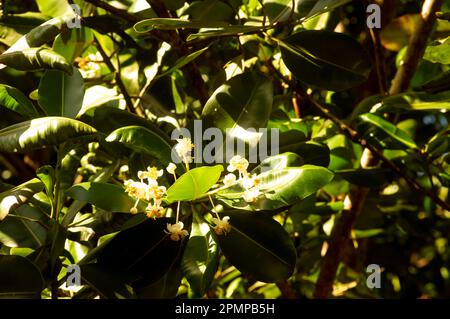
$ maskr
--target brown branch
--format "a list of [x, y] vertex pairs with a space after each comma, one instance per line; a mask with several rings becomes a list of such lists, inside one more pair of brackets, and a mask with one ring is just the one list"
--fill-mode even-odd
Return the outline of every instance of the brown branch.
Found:
[[[370, 188], [353, 188], [346, 200], [347, 206], [333, 228], [329, 241], [329, 247], [323, 260], [314, 293], [314, 298], [328, 298], [332, 293], [337, 270], [341, 257], [341, 251], [346, 239], [349, 238], [350, 232], [357, 217], [361, 212], [368, 194]], [[398, 94], [407, 89], [413, 76], [419, 62], [423, 55], [427, 41], [429, 37], [436, 18], [435, 13], [441, 6], [444, 0], [425, 0], [421, 13], [422, 19], [420, 24], [411, 37], [403, 65], [398, 69], [390, 88], [389, 93], [390, 95]], [[433, 193], [423, 189], [419, 184], [412, 180], [399, 168], [395, 164], [388, 160], [383, 156], [382, 152], [365, 143], [366, 148], [361, 159], [361, 165], [363, 168], [373, 166], [381, 159], [387, 163], [393, 170], [404, 178], [413, 189], [420, 190], [424, 192], [440, 205], [447, 210], [449, 206]]]
[[115, 80], [118, 86], [124, 97], [127, 107], [128, 111], [138, 114], [140, 116], [144, 116], [144, 114], [142, 110], [138, 108], [134, 108], [134, 106], [130, 96], [121, 78], [121, 76], [120, 72], [117, 72], [116, 68], [115, 68], [107, 54], [102, 47], [99, 41], [95, 38], [96, 45], [98, 50], [102, 57], [104, 62], [107, 66], [110, 71], [115, 75]]

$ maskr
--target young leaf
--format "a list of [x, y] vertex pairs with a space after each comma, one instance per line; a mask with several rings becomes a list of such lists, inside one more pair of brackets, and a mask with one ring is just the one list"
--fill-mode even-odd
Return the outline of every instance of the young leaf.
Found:
[[192, 169], [188, 171], [176, 180], [174, 184], [167, 190], [167, 201], [170, 203], [177, 201], [184, 201], [193, 200], [203, 195], [219, 180], [223, 167], [222, 165], [218, 165], [214, 166], [205, 166]]
[[230, 217], [229, 221], [231, 228], [230, 232], [225, 235], [218, 235], [217, 237], [222, 251], [227, 259], [239, 270], [243, 273], [249, 275], [256, 280], [267, 282], [275, 282], [289, 278], [293, 272], [296, 262], [296, 251], [292, 240], [280, 224], [264, 214], [248, 213], [244, 213], [239, 212], [228, 212], [220, 215]]

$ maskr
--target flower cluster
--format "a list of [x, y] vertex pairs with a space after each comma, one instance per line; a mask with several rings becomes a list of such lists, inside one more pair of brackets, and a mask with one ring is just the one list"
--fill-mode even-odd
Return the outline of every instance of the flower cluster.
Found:
[[190, 163], [192, 159], [191, 156], [191, 150], [193, 149], [194, 145], [191, 140], [192, 139], [186, 138], [182, 138], [184, 139], [177, 139], [177, 144], [175, 147], [175, 151], [185, 164]]
[[82, 74], [83, 78], [95, 78], [100, 76], [101, 74], [101, 70], [100, 63], [102, 62], [102, 58], [100, 54], [100, 53], [97, 52], [97, 54], [89, 54], [86, 58], [82, 58], [78, 60], [78, 64], [80, 73]]
[[128, 180], [125, 181], [125, 191], [131, 196], [137, 199], [135, 206], [131, 210], [132, 213], [137, 213], [137, 205], [140, 200], [149, 202], [149, 203], [145, 210], [147, 217], [152, 218], [160, 217], [164, 214], [165, 210], [161, 205], [162, 203], [162, 199], [166, 192], [166, 187], [159, 185], [157, 179], [162, 176], [164, 170], [159, 170], [155, 167], [148, 167], [146, 171], [138, 171], [138, 177], [140, 181]]
[[[245, 190], [243, 197], [246, 202], [254, 202], [260, 194], [259, 185], [260, 185], [260, 181], [255, 174], [252, 175], [246, 171], [250, 163], [247, 160], [239, 155], [231, 157], [230, 163], [227, 168], [230, 173], [225, 176], [223, 181], [225, 186], [228, 187], [234, 185], [237, 181], [241, 181], [243, 186]], [[237, 170], [239, 174], [239, 179], [237, 180], [235, 175], [232, 173]]]

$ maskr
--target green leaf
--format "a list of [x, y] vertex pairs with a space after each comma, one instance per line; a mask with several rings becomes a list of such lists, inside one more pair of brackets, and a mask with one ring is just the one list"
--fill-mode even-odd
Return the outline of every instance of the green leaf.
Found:
[[247, 129], [257, 129], [266, 127], [268, 121], [270, 116], [273, 100], [273, 83], [267, 78], [252, 72], [247, 72], [233, 77], [218, 88], [208, 100], [202, 112], [202, 119], [204, 119], [208, 127], [214, 127], [218, 128], [230, 138], [236, 138], [252, 145], [256, 145], [261, 137], [259, 133], [254, 131], [247, 131]]
[[212, 28], [208, 28], [197, 33], [190, 34], [187, 38], [187, 42], [192, 41], [200, 38], [217, 37], [240, 35], [253, 32], [262, 31], [268, 27], [260, 26], [238, 25], [231, 25], [229, 26], [220, 27]]
[[44, 281], [40, 272], [37, 267], [26, 258], [18, 256], [10, 256], [0, 255], [0, 299], [15, 299], [36, 298], [40, 298], [40, 293], [44, 287]]
[[19, 90], [13, 87], [4, 84], [0, 84], [0, 106], [7, 108], [24, 116], [30, 118], [37, 117], [38, 114], [34, 106], [30, 100]]
[[88, 285], [98, 293], [101, 298], [116, 299], [123, 299], [132, 298], [133, 294], [132, 289], [125, 284], [125, 278], [121, 278], [120, 274], [118, 274], [108, 269], [97, 264], [89, 264], [80, 266], [80, 270], [82, 281]]
[[342, 177], [349, 182], [356, 185], [368, 187], [379, 187], [389, 181], [389, 177], [393, 174], [390, 170], [382, 168], [366, 168], [364, 169], [361, 168], [357, 169], [345, 169], [334, 172], [338, 175]]
[[138, 152], [145, 153], [153, 156], [166, 165], [172, 162], [172, 149], [169, 143], [158, 134], [153, 131], [141, 126], [126, 126], [113, 131], [106, 139], [107, 142], [118, 142]]
[[103, 249], [99, 254], [97, 258], [97, 263], [102, 266], [121, 273], [131, 279], [142, 279], [149, 284], [158, 280], [166, 274], [179, 256], [182, 246], [181, 241], [173, 241], [164, 231], [168, 223], [174, 223], [174, 219], [162, 218], [155, 219], [148, 219], [138, 225], [119, 232]]
[[0, 223], [0, 243], [8, 247], [26, 247], [36, 249], [43, 246], [46, 241], [48, 230], [45, 226], [48, 222], [49, 218], [40, 210], [27, 204], [25, 204], [16, 209], [3, 220]]
[[83, 78], [80, 72], [74, 67], [71, 75], [65, 73], [60, 71], [47, 71], [41, 79], [38, 91], [39, 92], [38, 103], [48, 116], [61, 116], [71, 118], [75, 118], [81, 109], [83, 103], [83, 99], [85, 91]]
[[449, 64], [450, 64], [450, 37], [446, 38], [441, 44], [429, 46], [427, 46], [423, 57], [424, 59], [434, 63]]
[[52, 200], [53, 196], [54, 185], [55, 179], [55, 172], [52, 166], [48, 165], [44, 165], [46, 166], [41, 166], [36, 172], [37, 177], [41, 180], [44, 185], [47, 194], [50, 200]]
[[264, 214], [233, 212], [228, 212], [220, 215], [230, 217], [231, 230], [228, 234], [217, 236], [221, 249], [226, 258], [239, 270], [243, 273], [251, 276], [253, 279], [265, 282], [274, 282], [287, 279], [292, 275], [296, 262], [296, 251], [292, 240], [280, 224]]
[[210, 47], [206, 47], [204, 48], [196, 51], [178, 59], [172, 67], [166, 71], [161, 74], [156, 76], [154, 79], [155, 80], [170, 74], [175, 71], [181, 68], [194, 60], [207, 50]]
[[85, 49], [93, 42], [93, 33], [91, 29], [83, 27], [79, 28], [65, 29], [61, 34], [57, 36], [54, 42], [52, 47], [54, 51], [62, 56], [69, 62], [73, 62], [76, 58], [80, 56]]
[[[369, 140], [377, 139], [377, 141], [383, 143], [384, 137], [385, 136], [392, 138], [395, 142], [399, 143], [404, 146], [414, 149], [418, 150], [418, 147], [412, 138], [406, 133], [391, 123], [376, 115], [369, 113], [365, 113], [367, 114], [360, 115], [359, 118], [363, 125], [359, 125], [357, 129], [363, 132], [365, 138]], [[377, 132], [382, 134], [374, 134]], [[365, 128], [367, 124], [368, 128]]]
[[190, 5], [186, 10], [185, 13], [190, 15], [194, 19], [210, 21], [227, 21], [232, 19], [234, 15], [232, 8], [226, 3], [219, 0], [210, 0], [206, 1], [193, 1]]
[[365, 81], [370, 73], [371, 65], [369, 58], [363, 47], [354, 39], [344, 34], [321, 30], [306, 30], [294, 34], [282, 41], [278, 41], [281, 50], [284, 63], [297, 79], [307, 84], [328, 90], [337, 91], [345, 90], [355, 86]]
[[66, 14], [71, 13], [72, 11], [67, 0], [36, 0], [40, 13], [41, 12], [44, 14], [54, 17], [62, 16]]
[[44, 184], [36, 178], [31, 180], [13, 188], [4, 192], [0, 193], [0, 221], [4, 219], [8, 214], [19, 206], [27, 202], [28, 199], [32, 197], [35, 193], [39, 192], [44, 189]]
[[72, 66], [60, 55], [49, 49], [39, 48], [29, 48], [22, 51], [18, 51], [0, 54], [0, 63], [21, 71], [36, 71], [46, 69], [51, 69], [60, 70], [70, 74], [73, 72]]
[[[13, 52], [22, 51], [29, 48], [36, 48], [41, 46], [51, 41], [58, 35], [69, 20], [73, 19], [73, 16], [67, 16], [65, 17], [60, 17], [49, 20], [34, 28], [29, 32], [25, 35], [21, 37], [18, 41], [7, 50], [3, 53], [9, 53]], [[6, 66], [1, 64], [0, 64], [0, 70]]]
[[191, 230], [190, 237], [185, 249], [182, 261], [182, 266], [183, 272], [191, 287], [198, 296], [203, 296], [209, 288], [213, 279], [218, 266], [219, 256], [218, 246], [208, 224], [194, 211], [194, 218]]
[[298, 10], [302, 11], [302, 6], [306, 6], [309, 7], [311, 2], [313, 4], [312, 8], [308, 10], [308, 14], [304, 17], [304, 19], [308, 19], [323, 13], [331, 11], [338, 7], [343, 5], [352, 1], [353, 0], [315, 0], [317, 1], [303, 0], [305, 1], [300, 0], [300, 9]]
[[176, 180], [174, 184], [167, 190], [167, 201], [170, 203], [177, 201], [187, 201], [196, 199], [203, 195], [219, 180], [223, 167], [222, 165], [218, 165], [214, 166], [205, 166], [192, 169], [188, 171]]
[[[123, 187], [108, 183], [92, 182], [84, 182], [73, 186], [66, 191], [66, 195], [74, 199], [92, 204], [93, 205], [104, 210], [114, 212], [129, 212], [131, 208], [135, 206], [136, 199], [128, 196]], [[138, 209], [144, 209], [144, 203], [138, 206]]]
[[312, 165], [306, 165], [299, 167], [291, 167], [271, 170], [260, 174], [257, 176], [260, 181], [259, 187], [261, 194], [254, 203], [248, 203], [244, 201], [243, 196], [245, 190], [241, 183], [232, 186], [217, 193], [217, 197], [231, 207], [248, 210], [268, 210], [275, 209], [293, 204], [297, 201], [303, 199], [312, 194], [329, 183], [333, 179], [334, 174], [326, 168]]
[[286, 152], [281, 154], [269, 157], [265, 159], [256, 167], [251, 171], [251, 174], [256, 174], [258, 175], [265, 172], [272, 170], [281, 169], [289, 167], [301, 166], [304, 163], [302, 158], [298, 155], [294, 153], [290, 152]]
[[138, 22], [134, 27], [135, 31], [139, 33], [143, 33], [148, 32], [155, 29], [166, 30], [175, 30], [181, 28], [197, 29], [204, 28], [212, 28], [225, 27], [229, 25], [224, 22], [217, 21], [197, 20], [190, 20], [174, 18], [153, 18]]
[[43, 117], [19, 123], [0, 130], [0, 151], [9, 152], [24, 152], [39, 148], [45, 145], [57, 145], [72, 138], [95, 134], [96, 130], [90, 126], [81, 122], [71, 119], [60, 117]]
[[378, 113], [388, 112], [409, 111], [433, 111], [442, 112], [450, 110], [450, 90], [436, 94], [432, 94], [421, 92], [410, 92], [384, 98], [380, 104], [374, 105], [372, 109]]

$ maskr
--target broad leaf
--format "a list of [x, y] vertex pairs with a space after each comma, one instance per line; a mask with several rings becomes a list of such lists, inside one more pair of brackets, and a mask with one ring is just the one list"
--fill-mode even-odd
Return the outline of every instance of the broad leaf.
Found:
[[0, 299], [6, 298], [11, 299], [40, 298], [40, 293], [44, 287], [44, 281], [40, 272], [37, 267], [26, 258], [18, 256], [10, 256], [0, 255]]
[[47, 71], [41, 79], [38, 91], [39, 92], [38, 103], [48, 116], [62, 116], [70, 118], [75, 118], [81, 109], [85, 90], [84, 85], [84, 81], [82, 76], [78, 69], [73, 68], [73, 73], [70, 75], [60, 71]]
[[30, 118], [37, 117], [38, 114], [34, 106], [30, 100], [19, 90], [13, 87], [4, 84], [0, 84], [0, 106], [7, 108], [24, 116]]
[[26, 247], [36, 249], [44, 245], [46, 241], [48, 230], [48, 216], [37, 208], [25, 204], [14, 210], [14, 212], [8, 215], [4, 220], [0, 222], [0, 242], [7, 247]]
[[35, 71], [47, 69], [61, 70], [69, 74], [71, 74], [73, 70], [71, 65], [60, 55], [49, 49], [41, 48], [29, 48], [22, 51], [16, 51], [0, 55], [0, 63], [21, 71]]
[[35, 193], [39, 192], [44, 189], [44, 184], [36, 178], [13, 188], [4, 192], [0, 193], [0, 221], [4, 219], [9, 213], [21, 205], [27, 202], [28, 199], [32, 197]]
[[430, 94], [422, 92], [413, 93], [413, 92], [401, 94], [389, 97], [383, 99], [381, 103], [374, 105], [372, 109], [378, 113], [387, 112], [410, 111], [431, 111], [444, 112], [450, 110], [450, 90], [436, 94]]
[[[128, 195], [125, 191], [123, 187], [108, 183], [92, 182], [85, 182], [73, 186], [66, 191], [66, 195], [74, 199], [91, 204], [107, 211], [116, 212], [129, 212], [132, 207], [134, 207], [136, 200]], [[145, 206], [142, 202], [137, 208], [143, 210]]]
[[187, 201], [196, 199], [203, 195], [218, 181], [223, 170], [222, 165], [218, 165], [214, 166], [205, 166], [192, 169], [188, 171], [176, 180], [174, 184], [167, 190], [167, 200], [169, 203], [177, 201]]
[[90, 135], [97, 133], [95, 129], [88, 125], [78, 121], [61, 117], [43, 117], [19, 123], [0, 130], [0, 151], [9, 152], [24, 152], [39, 148], [45, 145], [57, 145], [72, 138]]
[[231, 230], [228, 234], [217, 236], [221, 249], [227, 259], [239, 270], [257, 280], [265, 282], [274, 282], [286, 279], [292, 275], [296, 262], [296, 251], [292, 240], [283, 227], [271, 218], [263, 214], [235, 212], [228, 212], [220, 215], [230, 217]]
[[273, 170], [262, 173], [257, 176], [260, 181], [259, 188], [261, 193], [255, 202], [249, 203], [243, 200], [243, 195], [245, 190], [240, 182], [239, 183], [218, 193], [217, 197], [231, 207], [248, 210], [266, 210], [275, 209], [293, 204], [297, 201], [307, 197], [326, 185], [333, 179], [334, 174], [326, 168], [312, 165], [305, 165], [300, 167], [291, 167]]
[[306, 30], [294, 34], [287, 38], [279, 42], [284, 62], [289, 69], [297, 79], [309, 85], [328, 90], [337, 91], [345, 90], [355, 86], [366, 80], [371, 69], [371, 64], [368, 56], [363, 47], [357, 41], [350, 37], [341, 33], [319, 30]]
[[153, 156], [166, 165], [172, 162], [172, 149], [169, 143], [158, 134], [147, 128], [140, 126], [126, 126], [113, 131], [106, 139], [107, 142], [118, 142], [138, 152], [145, 153]]
[[185, 249], [182, 261], [182, 266], [183, 272], [191, 287], [198, 296], [203, 296], [210, 286], [218, 267], [219, 255], [218, 246], [214, 237], [207, 223], [198, 214], [194, 212], [194, 217], [190, 237]]
[[360, 115], [359, 119], [362, 123], [358, 126], [358, 130], [363, 133], [365, 138], [371, 140], [375, 140], [379, 143], [385, 147], [392, 147], [388, 140], [384, 137], [389, 137], [398, 144], [414, 149], [418, 149], [418, 147], [412, 138], [406, 133], [391, 123], [385, 120], [379, 116], [369, 113], [365, 113], [367, 114]]
[[119, 232], [103, 249], [99, 254], [97, 258], [97, 263], [105, 268], [114, 270], [122, 273], [132, 279], [142, 279], [148, 282], [149, 284], [158, 280], [169, 270], [171, 265], [175, 262], [181, 252], [182, 243], [171, 240], [169, 236], [164, 232], [168, 223], [173, 223], [174, 219], [159, 218], [155, 220], [151, 219], [146, 220], [138, 225]]
[[[260, 140], [261, 134], [255, 130], [266, 127], [271, 111], [273, 100], [273, 86], [271, 81], [267, 78], [251, 72], [248, 72], [235, 76], [219, 87], [208, 100], [202, 112], [202, 117], [205, 121], [208, 127], [213, 127], [218, 128], [231, 139], [238, 139], [255, 147]], [[224, 152], [223, 147], [215, 153]]]

